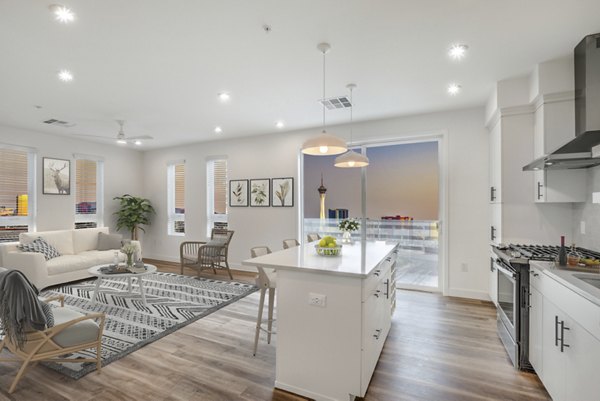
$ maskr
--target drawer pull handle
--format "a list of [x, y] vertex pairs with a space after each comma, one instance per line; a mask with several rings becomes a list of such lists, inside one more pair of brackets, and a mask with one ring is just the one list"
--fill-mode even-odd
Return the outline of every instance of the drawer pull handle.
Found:
[[375, 276], [379, 276], [381, 271], [382, 270], [377, 269], [379, 270], [377, 270], [373, 273]]
[[374, 331], [377, 333], [372, 336], [377, 340], [379, 339], [382, 331], [382, 329], [378, 329]]
[[538, 277], [539, 275], [539, 274], [532, 270], [530, 272], [534, 277]]
[[380, 290], [376, 290], [374, 294], [373, 294], [375, 297], [379, 298], [379, 295], [381, 291]]
[[560, 348], [561, 346], [561, 352], [564, 352], [564, 348], [567, 348], [571, 346], [569, 345], [564, 343], [564, 332], [565, 330], [569, 330], [571, 329], [567, 327], [565, 327], [564, 320], [560, 322], [561, 328], [561, 336], [560, 341], [561, 343]]

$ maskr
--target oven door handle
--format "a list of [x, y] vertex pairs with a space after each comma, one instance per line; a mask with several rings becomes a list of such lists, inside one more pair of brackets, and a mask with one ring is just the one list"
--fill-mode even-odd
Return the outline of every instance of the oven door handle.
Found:
[[496, 267], [498, 270], [500, 272], [512, 278], [512, 279], [516, 279], [516, 273], [511, 271], [502, 265], [500, 263], [496, 262]]

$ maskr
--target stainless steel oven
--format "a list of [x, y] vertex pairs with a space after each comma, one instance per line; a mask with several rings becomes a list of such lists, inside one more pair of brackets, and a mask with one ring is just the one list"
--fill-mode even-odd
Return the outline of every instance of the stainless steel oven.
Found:
[[512, 362], [515, 366], [519, 366], [520, 356], [519, 340], [520, 316], [520, 306], [519, 297], [520, 293], [518, 272], [510, 265], [499, 258], [494, 260], [494, 264], [497, 272], [497, 298], [498, 296], [497, 311], [498, 317], [497, 321], [499, 337], [503, 343]]

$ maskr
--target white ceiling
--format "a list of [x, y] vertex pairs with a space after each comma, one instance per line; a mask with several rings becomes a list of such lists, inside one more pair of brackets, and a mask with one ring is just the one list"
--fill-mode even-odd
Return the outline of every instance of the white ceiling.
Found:
[[[484, 104], [494, 81], [530, 72], [536, 63], [570, 54], [575, 44], [586, 34], [600, 32], [600, 1], [596, 0], [431, 0], [411, 1], [389, 0], [212, 0], [161, 1], [149, 0], [63, 0], [76, 14], [76, 22], [66, 25], [55, 22], [44, 0], [0, 0], [0, 124], [64, 135], [116, 135], [118, 127], [114, 119], [125, 118], [127, 135], [151, 135], [156, 138], [144, 148], [215, 139], [214, 126], [221, 125], [225, 131], [219, 137], [235, 137], [276, 132], [275, 121], [283, 119], [288, 130], [320, 125], [321, 55], [316, 49], [317, 42], [329, 41], [327, 96], [344, 95], [346, 83], [356, 82], [354, 115], [358, 121]], [[463, 62], [454, 62], [447, 57], [447, 47], [454, 42], [468, 43], [470, 50]], [[73, 128], [52, 127], [40, 123], [50, 117], [77, 123]], [[70, 69], [76, 78], [69, 84], [58, 81], [56, 74], [62, 68]], [[460, 96], [448, 97], [445, 87], [454, 80], [464, 87]], [[333, 123], [348, 121], [348, 111], [329, 111], [328, 120]], [[225, 105], [217, 101], [217, 92], [229, 91], [233, 99]], [[266, 35], [261, 26], [271, 24], [272, 32]]]

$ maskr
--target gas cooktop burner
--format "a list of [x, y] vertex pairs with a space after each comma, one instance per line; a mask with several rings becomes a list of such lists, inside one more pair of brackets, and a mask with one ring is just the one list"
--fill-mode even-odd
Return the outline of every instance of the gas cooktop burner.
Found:
[[[509, 247], [512, 251], [520, 253], [524, 257], [531, 260], [554, 261], [558, 256], [560, 246], [532, 245], [510, 244]], [[582, 258], [596, 259], [600, 259], [600, 253], [589, 250], [584, 248], [576, 247], [576, 250]], [[571, 248], [567, 248], [568, 253]]]

